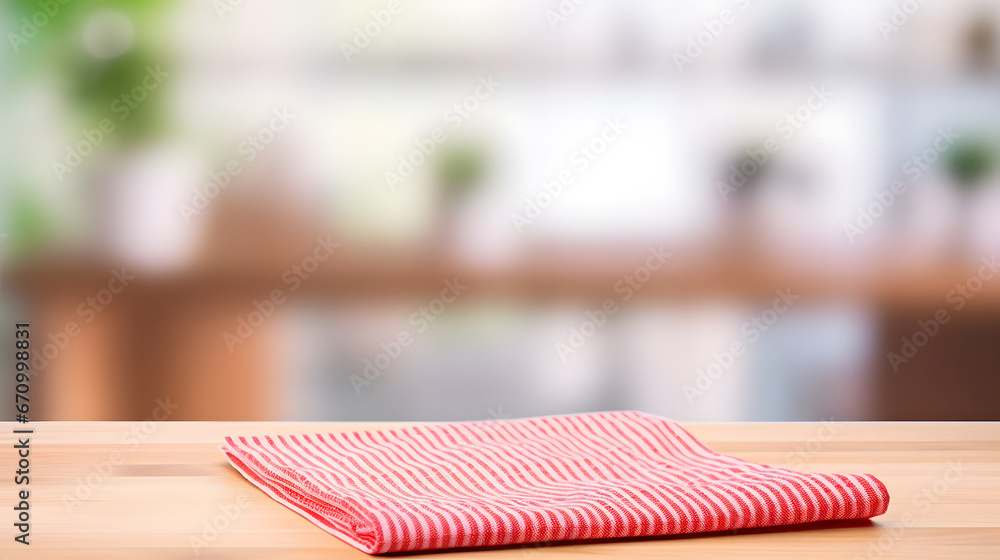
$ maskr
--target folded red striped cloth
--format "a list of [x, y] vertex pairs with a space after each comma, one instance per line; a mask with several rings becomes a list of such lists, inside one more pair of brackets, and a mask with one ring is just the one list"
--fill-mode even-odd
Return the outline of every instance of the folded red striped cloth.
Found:
[[636, 412], [610, 412], [504, 421], [420, 425], [395, 430], [264, 437], [227, 437], [221, 448], [236, 469], [267, 494], [354, 547], [372, 554], [393, 552], [567, 540], [613, 538], [705, 532], [833, 520], [870, 518], [885, 513], [890, 498], [884, 485], [870, 474], [811, 474], [744, 461], [712, 451], [673, 421]]

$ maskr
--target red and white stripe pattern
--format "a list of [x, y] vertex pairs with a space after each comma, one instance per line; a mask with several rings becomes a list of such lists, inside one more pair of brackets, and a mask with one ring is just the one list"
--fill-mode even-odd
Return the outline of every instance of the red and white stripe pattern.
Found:
[[384, 431], [260, 437], [228, 437], [222, 448], [232, 465], [267, 494], [363, 552], [375, 553], [567, 540], [613, 538], [717, 531], [829, 520], [867, 518], [884, 514], [890, 500], [884, 484], [869, 474], [810, 474], [752, 463], [712, 451], [673, 421], [635, 412], [613, 412], [493, 422], [434, 424]]

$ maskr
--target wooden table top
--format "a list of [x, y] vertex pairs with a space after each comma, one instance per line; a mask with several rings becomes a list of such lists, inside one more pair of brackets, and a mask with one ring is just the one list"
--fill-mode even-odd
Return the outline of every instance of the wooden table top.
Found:
[[[26, 425], [35, 431], [30, 436], [30, 547], [15, 543], [13, 500], [18, 489], [13, 478], [16, 462], [13, 431], [25, 425], [4, 424], [0, 461], [5, 471], [0, 479], [0, 526], [4, 527], [0, 558], [72, 559], [80, 558], [127, 559], [222, 558], [261, 559], [364, 558], [362, 554], [266, 496], [231, 468], [217, 447], [225, 435], [289, 434], [397, 427], [402, 424], [178, 422], [39, 422]], [[801, 526], [646, 539], [526, 546], [420, 554], [421, 558], [439, 557], [539, 560], [574, 558], [963, 558], [1000, 558], [1000, 423], [750, 423], [741, 424], [685, 424], [694, 435], [718, 451], [752, 461], [816, 472], [869, 472], [887, 485], [892, 500], [888, 512], [872, 521], [824, 523]]]

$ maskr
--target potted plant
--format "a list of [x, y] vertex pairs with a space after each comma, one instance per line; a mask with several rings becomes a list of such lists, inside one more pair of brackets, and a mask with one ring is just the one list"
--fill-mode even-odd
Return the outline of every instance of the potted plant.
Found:
[[469, 141], [455, 141], [442, 147], [434, 163], [434, 174], [438, 188], [438, 203], [439, 215], [436, 230], [436, 243], [447, 246], [457, 238], [463, 204], [482, 182], [488, 170], [488, 156], [486, 148], [480, 143]]
[[993, 169], [995, 161], [995, 147], [991, 142], [981, 137], [967, 137], [959, 140], [947, 153], [945, 159], [945, 169], [958, 193], [958, 220], [955, 225], [954, 254], [957, 256], [965, 253], [974, 232], [973, 214], [975, 207], [976, 193], [982, 188]]

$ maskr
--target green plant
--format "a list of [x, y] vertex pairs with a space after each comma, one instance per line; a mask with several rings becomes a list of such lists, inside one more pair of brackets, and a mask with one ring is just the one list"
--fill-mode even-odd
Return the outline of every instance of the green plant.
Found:
[[454, 200], [462, 197], [474, 187], [484, 176], [488, 166], [486, 150], [481, 145], [470, 143], [465, 143], [443, 148], [435, 163], [435, 173], [441, 185], [444, 197], [449, 200]]
[[954, 178], [959, 188], [969, 190], [978, 186], [982, 179], [992, 170], [995, 161], [994, 146], [989, 142], [983, 139], [971, 138], [959, 140], [948, 152], [946, 158], [946, 167], [950, 176]]
[[17, 255], [23, 255], [45, 244], [51, 232], [51, 225], [48, 220], [43, 202], [28, 189], [19, 189], [9, 195], [7, 220], [8, 220], [9, 235], [6, 241], [10, 244], [10, 250]]
[[[14, 23], [14, 33], [25, 33], [24, 26], [31, 24], [34, 33], [24, 35], [26, 42], [19, 45], [11, 69], [20, 80], [30, 81], [32, 75], [55, 75], [60, 77], [61, 93], [67, 106], [78, 118], [82, 126], [93, 127], [101, 118], [112, 117], [116, 127], [116, 133], [109, 136], [107, 146], [124, 145], [159, 135], [164, 127], [163, 109], [166, 96], [164, 91], [153, 92], [141, 102], [129, 107], [128, 118], [122, 119], [112, 109], [113, 104], [141, 84], [149, 66], [170, 69], [172, 65], [163, 30], [164, 12], [176, 4], [166, 0], [90, 0], [86, 2], [53, 3], [47, 16], [36, 0], [11, 0], [6, 7]], [[98, 15], [111, 12], [123, 15], [134, 30], [132, 43], [122, 55], [104, 59], [95, 57], [84, 48], [83, 29]]]

